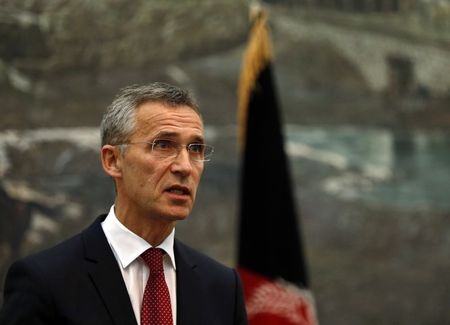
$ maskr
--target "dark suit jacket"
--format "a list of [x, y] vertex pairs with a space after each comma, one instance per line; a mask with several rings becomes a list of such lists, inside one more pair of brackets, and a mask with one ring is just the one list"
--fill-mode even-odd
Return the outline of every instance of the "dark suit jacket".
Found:
[[[50, 249], [15, 262], [11, 267], [5, 280], [4, 305], [0, 312], [0, 325], [25, 324], [29, 325], [50, 324], [76, 324], [91, 325], [116, 324], [120, 325], [137, 324], [121, 272], [101, 227], [101, 223], [106, 216], [101, 216], [88, 228], [74, 237]], [[177, 268], [176, 272], [177, 284], [177, 325], [194, 325], [247, 324], [241, 284], [236, 271], [226, 267], [176, 240], [174, 249]]]

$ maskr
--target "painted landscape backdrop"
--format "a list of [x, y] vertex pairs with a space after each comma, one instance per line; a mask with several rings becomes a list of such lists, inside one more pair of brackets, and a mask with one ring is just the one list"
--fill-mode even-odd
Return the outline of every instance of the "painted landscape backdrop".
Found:
[[[450, 0], [302, 0], [268, 2], [275, 55], [274, 65], [301, 228], [319, 320], [322, 325], [449, 324], [450, 274]], [[191, 88], [200, 102], [207, 127], [207, 140], [216, 147], [214, 159], [207, 164], [196, 207], [187, 221], [178, 225], [177, 236], [227, 265], [235, 266], [240, 159], [236, 139], [237, 80], [249, 26], [247, 1], [233, 0], [136, 1], [116, 0], [78, 1], [74, 0], [26, 1], [0, 0], [0, 277], [2, 281], [11, 262], [17, 258], [50, 246], [78, 232], [101, 213], [107, 212], [114, 199], [112, 181], [105, 176], [100, 167], [98, 126], [103, 112], [119, 88], [129, 84], [163, 81]]]

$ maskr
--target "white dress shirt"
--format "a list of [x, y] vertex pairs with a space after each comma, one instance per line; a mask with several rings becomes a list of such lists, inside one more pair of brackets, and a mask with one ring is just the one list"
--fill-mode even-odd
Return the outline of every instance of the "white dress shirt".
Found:
[[[117, 218], [113, 204], [106, 218], [102, 223], [102, 227], [111, 248], [117, 261], [123, 277], [131, 302], [137, 322], [140, 325], [141, 313], [141, 308], [144, 292], [149, 274], [149, 268], [140, 255], [148, 249], [152, 247], [149, 243], [125, 227]], [[173, 324], [176, 325], [176, 267], [174, 253], [174, 229], [169, 236], [157, 247], [163, 249], [166, 253], [163, 258], [164, 273], [170, 296], [173, 320]]]

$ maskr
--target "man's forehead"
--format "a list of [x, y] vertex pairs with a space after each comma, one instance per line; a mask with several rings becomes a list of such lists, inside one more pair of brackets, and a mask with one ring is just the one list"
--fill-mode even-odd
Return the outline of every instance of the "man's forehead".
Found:
[[202, 120], [202, 117], [199, 111], [193, 107], [190, 106], [186, 104], [175, 104], [162, 101], [154, 100], [151, 100], [140, 103], [136, 108], [137, 112], [142, 111], [140, 110], [151, 111], [156, 111], [161, 110], [171, 112], [176, 112], [180, 110], [186, 110], [191, 112], [197, 115], [200, 120]]
[[170, 119], [175, 118], [186, 119], [190, 118], [195, 122], [199, 121], [203, 125], [203, 121], [201, 115], [195, 110], [191, 107], [186, 105], [179, 105], [175, 106], [157, 102], [147, 102], [142, 104], [137, 107], [136, 115], [138, 119], [140, 118], [145, 120], [148, 119]]
[[204, 132], [202, 120], [198, 113], [188, 106], [184, 106], [172, 107], [163, 105], [159, 103], [149, 103], [140, 106], [136, 116], [137, 118], [136, 132], [150, 133], [154, 136], [161, 134], [174, 137], [184, 135], [184, 134], [193, 136], [202, 137]]

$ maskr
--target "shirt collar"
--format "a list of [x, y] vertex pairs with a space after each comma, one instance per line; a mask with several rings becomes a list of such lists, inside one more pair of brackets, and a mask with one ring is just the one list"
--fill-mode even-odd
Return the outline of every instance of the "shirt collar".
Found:
[[[123, 268], [127, 267], [144, 252], [148, 249], [152, 247], [148, 242], [134, 233], [122, 224], [118, 219], [115, 213], [114, 204], [110, 210], [106, 218], [102, 223], [102, 226], [109, 243], [115, 252]], [[157, 248], [163, 249], [169, 257], [173, 268], [176, 269], [174, 253], [174, 244], [175, 228]]]

